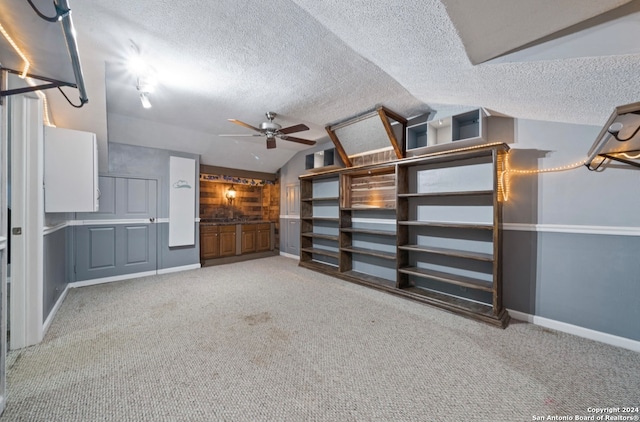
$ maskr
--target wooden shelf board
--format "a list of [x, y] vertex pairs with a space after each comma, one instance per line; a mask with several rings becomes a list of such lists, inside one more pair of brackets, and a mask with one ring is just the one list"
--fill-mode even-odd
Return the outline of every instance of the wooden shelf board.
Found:
[[341, 273], [347, 276], [356, 278], [360, 280], [365, 281], [377, 285], [383, 285], [381, 286], [391, 287], [395, 288], [395, 281], [389, 280], [375, 276], [356, 271], [351, 270]]
[[412, 267], [399, 268], [399, 272], [424, 278], [436, 280], [442, 282], [456, 285], [477, 290], [489, 292], [493, 292], [493, 283], [472, 278], [464, 276], [456, 275], [422, 268]]
[[340, 258], [338, 252], [330, 251], [324, 249], [320, 249], [311, 247], [312, 248], [301, 248], [301, 251], [312, 254], [326, 256], [331, 257], [336, 259]]
[[396, 257], [396, 253], [385, 252], [369, 249], [350, 247], [342, 248], [341, 247], [341, 251], [355, 253], [363, 255], [373, 256], [378, 258], [395, 261]]
[[333, 235], [321, 234], [310, 232], [304, 232], [306, 233], [301, 233], [301, 236], [306, 237], [320, 239], [324, 239], [328, 240], [337, 241], [340, 239], [337, 235]]
[[452, 222], [440, 222], [418, 221], [398, 221], [398, 225], [413, 226], [434, 227], [453, 228], [470, 229], [489, 230], [493, 230], [493, 225], [491, 224], [470, 223]]
[[306, 220], [321, 221], [334, 222], [338, 222], [339, 220], [339, 218], [329, 217], [299, 217], [302, 219]]
[[452, 249], [436, 247], [430, 247], [418, 245], [403, 245], [398, 247], [399, 249], [403, 250], [420, 252], [436, 254], [449, 256], [461, 258], [471, 259], [481, 261], [492, 262], [494, 258], [492, 254], [474, 252], [455, 250], [457, 249]]
[[333, 265], [316, 261], [308, 260], [310, 261], [300, 261], [299, 266], [307, 268], [331, 275], [335, 275], [338, 271], [338, 267]]
[[470, 312], [481, 315], [486, 317], [495, 318], [495, 313], [492, 306], [490, 305], [468, 300], [454, 296], [449, 295], [418, 287], [406, 287], [401, 290], [407, 292], [417, 295], [427, 297], [432, 301], [444, 305], [449, 308], [453, 308]]
[[468, 196], [493, 195], [493, 190], [481, 190], [477, 191], [461, 191], [439, 192], [415, 193], [399, 193], [398, 197], [405, 198], [409, 198], [416, 197], [414, 198], [427, 197], [436, 197], [459, 196]]
[[378, 230], [358, 229], [354, 228], [342, 228], [341, 231], [342, 232], [354, 233], [359, 234], [366, 234], [384, 236], [396, 237], [396, 232]]
[[311, 202], [330, 201], [337, 201], [340, 199], [337, 197], [321, 197], [319, 198], [305, 198], [301, 200], [304, 202]]
[[346, 208], [342, 208], [342, 210], [347, 211], [367, 211], [371, 210], [372, 211], [389, 211], [395, 213], [396, 209], [394, 206], [394, 208], [386, 207], [348, 207]]
[[374, 188], [368, 187], [356, 188], [352, 186], [351, 189], [352, 192], [367, 192], [387, 190], [395, 190], [395, 185], [393, 186], [378, 186]]

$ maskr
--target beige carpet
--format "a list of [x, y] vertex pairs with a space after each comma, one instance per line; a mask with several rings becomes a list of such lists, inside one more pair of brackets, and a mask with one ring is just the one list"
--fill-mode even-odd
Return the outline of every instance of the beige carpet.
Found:
[[8, 403], [2, 421], [465, 421], [532, 421], [535, 416], [590, 415], [588, 407], [640, 405], [640, 354], [515, 321], [505, 331], [417, 303], [297, 267], [297, 261], [281, 257], [271, 258], [71, 290], [41, 345], [10, 353], [8, 373]]

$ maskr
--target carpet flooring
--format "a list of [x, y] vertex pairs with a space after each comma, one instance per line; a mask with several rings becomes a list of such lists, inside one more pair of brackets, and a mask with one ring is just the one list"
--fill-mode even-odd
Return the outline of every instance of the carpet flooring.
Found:
[[405, 299], [300, 268], [296, 261], [282, 256], [74, 289], [70, 290], [42, 344], [8, 354], [7, 407], [0, 421], [439, 421], [532, 421], [537, 417], [595, 415], [590, 408], [640, 406], [640, 354], [593, 341], [515, 321], [504, 330]]

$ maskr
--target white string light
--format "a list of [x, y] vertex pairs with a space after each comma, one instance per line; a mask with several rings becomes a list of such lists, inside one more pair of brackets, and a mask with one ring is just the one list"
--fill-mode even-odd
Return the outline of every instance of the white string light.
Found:
[[27, 74], [30, 67], [30, 62], [21, 50], [10, 36], [0, 22], [0, 32], [9, 43], [14, 49], [24, 62], [24, 66], [22, 72], [19, 76], [23, 79], [25, 78]]
[[520, 175], [525, 175], [546, 173], [559, 172], [571, 170], [581, 167], [587, 163], [587, 159], [582, 160], [571, 164], [549, 168], [524, 170], [522, 169], [511, 169], [509, 163], [509, 159], [506, 160], [506, 168], [500, 172], [499, 177], [500, 184], [502, 187], [503, 198], [505, 202], [508, 200], [509, 194], [510, 176], [511, 174]]
[[[29, 61], [26, 56], [6, 31], [0, 22], [0, 32], [21, 58], [24, 62], [22, 73], [18, 76], [25, 80], [27, 84], [33, 87], [37, 85], [32, 78], [27, 77], [28, 71], [31, 65]], [[43, 102], [43, 116], [44, 124], [48, 126], [55, 126], [50, 119], [49, 114], [49, 107], [46, 95], [40, 91], [35, 91], [37, 95]]]
[[640, 153], [638, 153], [638, 154], [634, 156], [630, 155], [629, 154], [625, 152], [626, 153], [620, 153], [627, 158], [632, 159], [636, 159], [640, 158]]

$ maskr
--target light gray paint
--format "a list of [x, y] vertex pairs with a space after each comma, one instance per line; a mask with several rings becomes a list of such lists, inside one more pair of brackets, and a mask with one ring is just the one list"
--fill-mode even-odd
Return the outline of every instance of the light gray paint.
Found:
[[300, 250], [299, 251], [300, 243], [300, 221], [297, 219], [281, 219], [280, 228], [281, 232], [280, 241], [281, 245], [280, 250], [289, 254], [299, 256]]
[[47, 319], [55, 304], [65, 290], [70, 278], [70, 262], [72, 238], [72, 227], [66, 227], [44, 236], [43, 247], [44, 260], [43, 267], [44, 274], [43, 281], [43, 323]]
[[640, 238], [636, 236], [624, 236], [558, 233], [542, 233], [519, 231], [505, 231], [504, 236], [503, 274], [504, 280], [504, 303], [507, 308], [635, 340], [640, 340], [640, 308], [636, 300], [640, 295], [640, 284], [638, 280], [640, 265], [637, 252], [640, 248]]
[[[640, 308], [637, 303], [640, 292], [638, 251], [640, 244], [640, 236], [620, 236], [609, 234], [554, 233], [545, 231], [541, 232], [506, 230], [503, 235], [504, 254], [503, 265], [505, 304], [508, 308], [531, 314], [636, 340], [640, 340]], [[559, 226], [570, 231], [593, 227], [605, 233], [608, 228], [640, 227], [640, 171], [630, 166], [616, 164], [600, 172], [589, 172], [584, 166], [573, 170], [545, 174], [513, 176], [511, 180], [509, 199], [504, 205], [504, 222], [526, 224], [533, 231], [536, 224]], [[526, 120], [517, 120], [516, 141], [510, 154], [511, 167], [521, 169], [550, 168], [573, 163], [586, 158], [586, 153], [599, 131], [598, 127]]]
[[[510, 223], [557, 224], [608, 226], [640, 226], [640, 213], [633, 211], [640, 209], [640, 196], [637, 191], [640, 184], [640, 171], [630, 166], [615, 164], [600, 172], [591, 172], [582, 166], [574, 170], [534, 175], [513, 175], [510, 179], [510, 193], [504, 209], [504, 221]], [[515, 169], [544, 169], [568, 165], [586, 159], [587, 152], [600, 131], [600, 127], [528, 120], [519, 119], [516, 124], [516, 140], [509, 154], [510, 166]]]
[[[199, 156], [188, 153], [136, 146], [117, 143], [109, 143], [109, 170], [111, 174], [136, 176], [137, 177], [150, 177], [158, 180], [158, 207], [157, 218], [169, 218], [169, 156], [175, 156], [196, 159], [196, 180], [199, 180]], [[169, 248], [168, 243], [168, 224], [162, 222], [158, 225], [158, 259], [157, 264], [159, 269], [199, 264], [199, 236], [196, 236], [196, 244], [192, 246], [177, 247]], [[194, 201], [198, 201], [199, 195], [199, 185], [197, 182]], [[197, 225], [194, 221], [195, 230], [197, 234]]]

